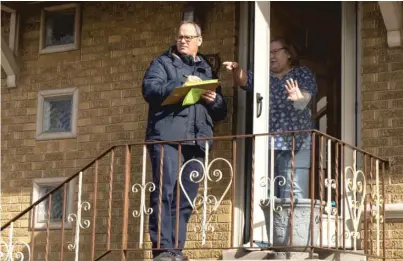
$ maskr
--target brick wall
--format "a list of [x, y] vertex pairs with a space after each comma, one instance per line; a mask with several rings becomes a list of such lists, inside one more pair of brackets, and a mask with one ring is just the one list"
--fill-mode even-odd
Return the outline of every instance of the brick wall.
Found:
[[[83, 3], [81, 48], [77, 51], [42, 55], [38, 54], [39, 44], [40, 10], [24, 18], [20, 42], [21, 75], [17, 88], [10, 89], [2, 88], [1, 106], [2, 112], [2, 153], [1, 194], [3, 213], [1, 217], [2, 224], [30, 205], [32, 193], [32, 179], [44, 177], [69, 177], [111, 145], [144, 140], [147, 112], [147, 106], [141, 95], [141, 83], [144, 73], [152, 58], [164, 52], [174, 40], [181, 17], [182, 3], [148, 2], [113, 3], [109, 2]], [[79, 87], [78, 137], [74, 139], [43, 141], [35, 141], [37, 99], [39, 90], [69, 88]], [[201, 53], [219, 53], [221, 60], [234, 60], [236, 51], [236, 5], [231, 2], [216, 2], [209, 11], [204, 29], [204, 40]], [[233, 122], [232, 81], [230, 74], [222, 73], [223, 91], [228, 103], [229, 112], [228, 117], [224, 122], [216, 125], [216, 135], [228, 135], [232, 133]], [[229, 241], [230, 201], [225, 199], [215, 220], [219, 223], [215, 230], [220, 233], [209, 237], [208, 246], [216, 245], [225, 238]], [[114, 192], [116, 212], [121, 215], [122, 209], [122, 201], [118, 199], [123, 189], [123, 154], [117, 156], [116, 179], [120, 185]], [[231, 160], [231, 142], [217, 142], [214, 148], [213, 157], [220, 156]], [[45, 249], [44, 232], [36, 236], [35, 260], [43, 260]], [[132, 151], [134, 179], [138, 179], [137, 171], [141, 169], [141, 146]], [[200, 235], [193, 234], [196, 218], [192, 217], [193, 224], [189, 227], [189, 247], [200, 248]], [[221, 251], [188, 251], [192, 257], [218, 257]], [[60, 249], [60, 238], [55, 230], [55, 241], [51, 241], [49, 251], [56, 259]], [[98, 199], [106, 201], [108, 194], [107, 179], [100, 180]], [[93, 175], [84, 173], [86, 176], [83, 196], [91, 197]], [[20, 238], [31, 235], [24, 229], [28, 223], [27, 219], [17, 224]], [[121, 229], [117, 227], [112, 236], [120, 237]], [[83, 247], [88, 250], [90, 240], [85, 239]], [[72, 238], [71, 230], [66, 236], [66, 241]], [[106, 219], [101, 219], [96, 224], [104, 224]], [[219, 193], [223, 190], [212, 188]], [[101, 235], [97, 240], [106, 238]], [[89, 251], [83, 251], [84, 256]], [[104, 214], [97, 214], [102, 218]]]
[[[386, 178], [387, 182], [386, 192], [387, 198], [387, 203], [403, 203], [403, 120], [403, 48], [388, 48], [387, 45], [386, 31], [377, 2], [362, 2], [362, 8], [362, 68], [362, 140], [364, 149], [378, 156], [391, 160], [392, 165], [390, 175]], [[386, 238], [387, 256], [397, 261], [403, 259], [403, 222], [389, 222], [386, 227]]]

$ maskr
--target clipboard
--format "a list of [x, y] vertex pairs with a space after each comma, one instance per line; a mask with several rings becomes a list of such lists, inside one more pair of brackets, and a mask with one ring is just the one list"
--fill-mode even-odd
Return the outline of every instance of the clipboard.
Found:
[[176, 104], [180, 103], [192, 88], [196, 88], [200, 89], [209, 90], [215, 91], [216, 89], [219, 85], [220, 84], [218, 79], [214, 79], [216, 80], [207, 80], [199, 82], [186, 82], [183, 86], [177, 87], [173, 90], [167, 98], [163, 101], [162, 106]]

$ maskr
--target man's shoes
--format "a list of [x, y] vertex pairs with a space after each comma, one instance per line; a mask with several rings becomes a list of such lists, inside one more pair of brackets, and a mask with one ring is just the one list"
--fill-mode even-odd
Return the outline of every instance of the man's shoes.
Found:
[[173, 260], [178, 261], [188, 261], [190, 260], [187, 256], [183, 255], [180, 251], [180, 253], [175, 255], [175, 259]]
[[153, 258], [153, 261], [176, 261], [175, 258], [175, 254], [174, 254], [170, 252], [164, 252], [160, 254], [157, 257]]
[[178, 253], [167, 252], [163, 252], [153, 259], [153, 261], [189, 261], [189, 258], [181, 253], [177, 254]]

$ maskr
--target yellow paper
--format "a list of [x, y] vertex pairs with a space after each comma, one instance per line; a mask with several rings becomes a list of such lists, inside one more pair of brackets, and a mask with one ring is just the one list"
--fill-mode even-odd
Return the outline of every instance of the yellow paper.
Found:
[[202, 94], [207, 90], [196, 88], [192, 88], [185, 97], [182, 104], [184, 106], [188, 105], [192, 105], [196, 103], [200, 100], [201, 94]]
[[[200, 99], [200, 95], [205, 91], [209, 90], [214, 92], [219, 85], [219, 79], [215, 79], [213, 80], [208, 80], [196, 82], [185, 82], [182, 86], [175, 88], [167, 98], [163, 101], [162, 105], [180, 104], [182, 102], [183, 105], [191, 105], [196, 103]], [[200, 90], [193, 90], [198, 89]]]
[[218, 83], [218, 79], [214, 79], [212, 80], [197, 81], [193, 82], [185, 82], [183, 86], [184, 87], [189, 87], [197, 85], [201, 85], [200, 86], [207, 84]]

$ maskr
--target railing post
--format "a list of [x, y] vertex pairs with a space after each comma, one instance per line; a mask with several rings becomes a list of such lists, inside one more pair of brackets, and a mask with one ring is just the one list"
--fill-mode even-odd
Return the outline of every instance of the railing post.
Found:
[[144, 213], [145, 205], [145, 201], [146, 181], [146, 172], [147, 166], [146, 168], [147, 156], [147, 149], [146, 145], [143, 146], [142, 169], [142, 189], [141, 194], [140, 213], [140, 224], [139, 243], [139, 248], [142, 248], [143, 241], [144, 225]]
[[93, 213], [92, 226], [93, 224], [92, 231], [92, 235], [91, 254], [91, 261], [93, 261], [95, 258], [95, 249], [96, 229], [96, 225], [97, 205], [97, 201], [98, 181], [98, 174], [99, 162], [100, 161], [96, 160], [95, 165], [94, 188], [94, 192], [93, 207]]
[[[63, 261], [64, 255], [64, 242], [65, 224], [66, 211], [67, 195], [67, 187], [68, 183], [64, 183], [63, 188], [63, 203], [62, 208], [63, 206], [62, 214], [62, 218], [61, 235], [61, 239], [60, 256], [60, 261]], [[34, 237], [34, 234], [33, 235]]]
[[68, 221], [72, 223], [75, 219], [75, 228], [74, 243], [69, 244], [68, 247], [69, 250], [75, 250], [75, 261], [79, 261], [79, 256], [80, 252], [79, 249], [80, 233], [80, 229], [86, 229], [90, 226], [90, 222], [91, 221], [87, 220], [82, 221], [82, 210], [87, 211], [91, 208], [91, 206], [89, 202], [81, 200], [82, 194], [82, 183], [83, 173], [82, 170], [79, 174], [78, 179], [78, 192], [77, 209], [77, 213], [72, 213], [68, 215]]
[[376, 220], [377, 233], [376, 238], [376, 250], [377, 248], [376, 255], [379, 256], [380, 254], [380, 211], [380, 207], [381, 203], [380, 200], [381, 198], [379, 186], [380, 186], [379, 173], [379, 160], [377, 159], [375, 163], [376, 165], [375, 169], [376, 173], [376, 215], [377, 213]]
[[235, 211], [236, 191], [236, 173], [237, 165], [236, 167], [237, 147], [237, 140], [235, 137], [232, 141], [232, 147], [233, 151], [232, 156], [232, 165], [234, 173], [233, 177], [232, 188], [232, 201], [231, 221], [231, 243], [230, 247], [234, 247], [235, 245], [234, 239], [235, 227]]
[[124, 198], [123, 220], [122, 227], [122, 248], [121, 259], [122, 261], [126, 261], [126, 255], [128, 236], [128, 226], [129, 196], [130, 184], [131, 162], [131, 150], [130, 145], [126, 145], [125, 156], [125, 177]]
[[251, 181], [251, 207], [250, 224], [250, 246], [252, 249], [253, 245], [254, 227], [253, 225], [254, 223], [253, 213], [254, 215], [254, 194], [255, 186], [254, 188], [255, 170], [255, 155], [256, 139], [254, 135], [252, 138], [252, 162]]
[[178, 165], [177, 184], [177, 188], [176, 186], [177, 191], [176, 198], [176, 215], [175, 234], [175, 248], [179, 248], [179, 230], [180, 222], [179, 224], [180, 204], [180, 199], [181, 193], [180, 182], [181, 178], [182, 158], [182, 145], [180, 142], [178, 145]]
[[48, 197], [48, 202], [47, 217], [46, 234], [46, 238], [45, 255], [45, 261], [48, 261], [49, 249], [49, 245], [50, 227], [50, 222], [51, 218], [52, 196], [54, 194], [50, 194]]
[[108, 202], [109, 200], [108, 209], [108, 223], [107, 228], [108, 226], [107, 237], [107, 251], [111, 250], [110, 249], [111, 234], [112, 216], [112, 198], [113, 186], [114, 166], [114, 149], [112, 149], [111, 154], [110, 170], [109, 175], [109, 197]]
[[[316, 135], [313, 131], [312, 136], [312, 144], [311, 148], [312, 150], [311, 159], [311, 163], [310, 184], [311, 204], [311, 210], [313, 214], [314, 212], [315, 192], [315, 178], [316, 160], [315, 155], [316, 149], [316, 145], [315, 143], [316, 139]], [[311, 218], [310, 224], [311, 230], [311, 256], [313, 252], [314, 243], [315, 245], [314, 239], [315, 237], [313, 236], [315, 232], [314, 230], [315, 218], [315, 217], [312, 213]]]
[[385, 203], [386, 199], [385, 190], [385, 162], [382, 162], [382, 194], [383, 198], [382, 203], [382, 236], [382, 244], [383, 254], [382, 252], [383, 261], [387, 260], [386, 259], [386, 226], [385, 207]]

